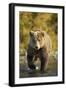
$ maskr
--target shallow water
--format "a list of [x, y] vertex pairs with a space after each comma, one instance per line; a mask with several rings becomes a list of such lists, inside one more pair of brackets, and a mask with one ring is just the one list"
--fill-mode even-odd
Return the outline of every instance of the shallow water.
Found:
[[55, 57], [50, 57], [50, 60], [49, 60], [46, 72], [42, 73], [40, 71], [40, 62], [38, 62], [40, 61], [36, 62], [36, 66], [37, 65], [39, 69], [37, 70], [32, 70], [28, 69], [28, 66], [26, 60], [23, 59], [23, 56], [20, 60], [19, 67], [19, 72], [20, 70], [19, 74], [20, 76], [18, 77], [22, 78], [35, 77], [44, 77], [53, 76], [57, 76], [57, 72], [58, 68], [57, 69], [58, 65], [57, 59], [53, 58]]

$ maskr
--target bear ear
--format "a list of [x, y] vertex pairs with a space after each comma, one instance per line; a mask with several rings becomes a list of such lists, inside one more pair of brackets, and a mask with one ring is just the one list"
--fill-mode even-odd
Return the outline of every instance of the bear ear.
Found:
[[33, 36], [33, 31], [30, 31], [30, 36]]
[[41, 34], [44, 38], [44, 32], [42, 30]]

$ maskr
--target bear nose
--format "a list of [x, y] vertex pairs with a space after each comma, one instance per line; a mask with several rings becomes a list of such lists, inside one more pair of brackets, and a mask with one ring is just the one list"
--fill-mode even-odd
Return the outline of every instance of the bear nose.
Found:
[[38, 49], [37, 45], [35, 48]]

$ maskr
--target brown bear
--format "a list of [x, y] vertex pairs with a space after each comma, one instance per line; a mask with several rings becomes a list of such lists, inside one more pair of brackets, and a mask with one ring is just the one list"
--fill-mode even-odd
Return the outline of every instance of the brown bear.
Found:
[[34, 65], [34, 61], [38, 59], [36, 58], [39, 58], [41, 63], [41, 66], [40, 71], [43, 72], [45, 71], [48, 64], [49, 56], [52, 46], [50, 37], [49, 36], [45, 31], [39, 30], [35, 30], [37, 31], [30, 31], [30, 38], [27, 51], [27, 59], [29, 68], [33, 70], [34, 69], [36, 69], [36, 66]]

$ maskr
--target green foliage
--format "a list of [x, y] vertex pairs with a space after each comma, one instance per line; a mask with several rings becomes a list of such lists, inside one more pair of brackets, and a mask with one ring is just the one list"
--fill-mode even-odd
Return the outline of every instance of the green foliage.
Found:
[[52, 48], [53, 50], [57, 50], [57, 45], [58, 37], [57, 39], [58, 35], [57, 37], [58, 29], [58, 17], [56, 13], [41, 13], [37, 12], [39, 13], [33, 12], [20, 12], [19, 15], [19, 28], [20, 32], [19, 30], [20, 34], [20, 48], [27, 49], [27, 47], [29, 39], [29, 32], [34, 29], [36, 30], [36, 28], [38, 28], [45, 31], [50, 35], [52, 42]]

